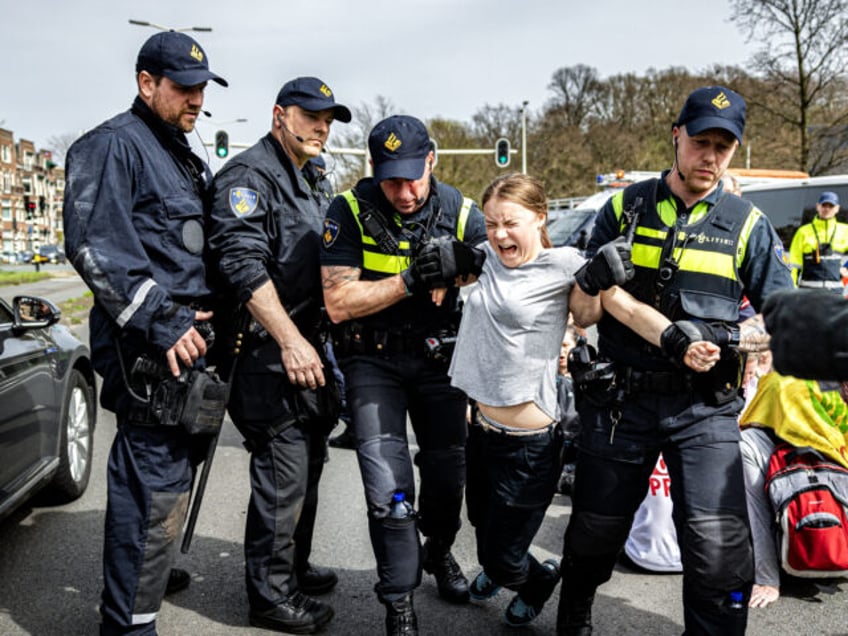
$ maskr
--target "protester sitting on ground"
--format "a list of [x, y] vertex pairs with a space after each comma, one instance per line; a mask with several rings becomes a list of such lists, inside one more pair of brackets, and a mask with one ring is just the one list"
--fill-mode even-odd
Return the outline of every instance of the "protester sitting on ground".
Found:
[[779, 599], [781, 571], [776, 536], [776, 517], [766, 490], [766, 477], [771, 456], [777, 443], [784, 440], [796, 447], [812, 447], [830, 459], [848, 468], [848, 459], [843, 455], [848, 435], [839, 431], [848, 429], [848, 412], [835, 384], [799, 379], [770, 372], [761, 378], [755, 395], [740, 418], [740, 423], [743, 428], [741, 445], [748, 510], [754, 551], [755, 580], [749, 604], [753, 608], [767, 606]]

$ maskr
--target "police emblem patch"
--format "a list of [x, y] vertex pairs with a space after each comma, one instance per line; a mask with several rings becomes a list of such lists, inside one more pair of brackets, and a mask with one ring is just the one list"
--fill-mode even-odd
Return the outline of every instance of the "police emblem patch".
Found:
[[325, 248], [330, 247], [336, 240], [340, 232], [340, 226], [336, 221], [329, 219], [325, 219], [324, 223], [323, 240], [323, 244]]
[[774, 244], [774, 252], [778, 259], [782, 264], [788, 268], [791, 268], [789, 257], [781, 241], [777, 240]]
[[259, 195], [257, 191], [251, 189], [238, 187], [240, 188], [231, 188], [229, 195], [230, 208], [234, 215], [240, 218], [250, 215], [257, 208]]

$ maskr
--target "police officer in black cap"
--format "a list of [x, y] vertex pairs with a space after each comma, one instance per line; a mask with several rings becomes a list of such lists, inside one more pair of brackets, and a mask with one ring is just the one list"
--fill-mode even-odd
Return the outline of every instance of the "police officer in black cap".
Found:
[[210, 296], [203, 254], [202, 200], [212, 173], [190, 149], [185, 134], [192, 131], [200, 113], [208, 80], [227, 86], [226, 81], [210, 71], [207, 56], [201, 45], [183, 33], [163, 32], [150, 37], [140, 50], [136, 64], [138, 94], [130, 110], [105, 122], [72, 144], [67, 156], [64, 219], [66, 254], [94, 294], [95, 303], [89, 318], [93, 364], [102, 378], [101, 405], [116, 413], [118, 426], [108, 462], [101, 634], [155, 634], [155, 620], [165, 592], [189, 498], [196, 441], [184, 427], [167, 425], [147, 405], [148, 397], [132, 370], [137, 360], [146, 359], [179, 377], [183, 368], [202, 368], [207, 345], [202, 333], [211, 313], [203, 310]]
[[[433, 175], [434, 155], [426, 126], [413, 116], [392, 116], [375, 125], [368, 140], [374, 175], [334, 199], [325, 221], [321, 260], [326, 308], [333, 323], [334, 349], [347, 384], [347, 400], [352, 419], [368, 509], [369, 529], [378, 569], [377, 596], [387, 609], [386, 627], [389, 634], [417, 634], [417, 619], [412, 606], [412, 591], [419, 585], [422, 567], [436, 577], [439, 594], [452, 603], [468, 602], [468, 583], [450, 551], [459, 527], [465, 477], [466, 395], [451, 386], [447, 368], [460, 317], [457, 277], [473, 275], [483, 265], [472, 247], [486, 239], [484, 221], [478, 207], [456, 189], [437, 181]], [[419, 468], [421, 485], [417, 514], [413, 466], [406, 433], [408, 415], [420, 450], [413, 461]], [[426, 536], [422, 558], [419, 553], [418, 529]]]
[[[753, 571], [740, 452], [737, 416], [744, 403], [738, 392], [744, 359], [737, 352], [739, 307], [744, 292], [758, 311], [771, 292], [793, 286], [780, 239], [766, 217], [750, 203], [724, 192], [719, 182], [743, 137], [746, 107], [743, 98], [726, 87], [699, 87], [688, 97], [672, 130], [674, 163], [660, 178], [638, 183], [613, 196], [601, 210], [588, 247], [590, 256], [635, 223], [632, 256], [636, 276], [622, 287], [675, 322], [663, 331], [661, 348], [649, 344], [607, 313], [599, 324], [599, 356], [612, 361], [616, 380], [603, 386], [584, 386], [577, 402], [582, 424], [573, 495], [573, 510], [564, 539], [563, 580], [557, 625], [558, 635], [591, 634], [591, 608], [596, 588], [609, 579], [661, 451], [671, 476], [674, 519], [682, 554], [684, 619], [687, 634], [741, 635], [745, 631]], [[703, 372], [693, 373], [680, 367], [688, 344], [705, 339], [722, 346], [720, 356], [697, 361]]]
[[229, 411], [251, 454], [251, 494], [245, 533], [246, 578], [251, 625], [295, 633], [311, 633], [320, 629], [333, 618], [332, 607], [309, 596], [329, 592], [337, 583], [336, 573], [308, 562], [317, 507], [318, 484], [324, 464], [327, 434], [338, 418], [337, 410], [314, 408], [333, 385], [332, 370], [325, 357], [319, 254], [324, 212], [330, 201], [323, 192], [314, 190], [303, 171], [306, 164], [324, 149], [333, 121], [350, 122], [350, 109], [336, 102], [332, 90], [317, 77], [299, 77], [283, 85], [273, 106], [271, 131], [252, 147], [230, 159], [215, 177], [209, 223], [209, 248], [217, 263], [220, 280], [233, 305], [242, 303], [253, 317], [235, 367]]

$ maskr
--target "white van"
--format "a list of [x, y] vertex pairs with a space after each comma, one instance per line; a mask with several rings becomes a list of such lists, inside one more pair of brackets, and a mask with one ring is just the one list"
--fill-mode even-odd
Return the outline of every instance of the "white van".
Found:
[[825, 191], [835, 192], [839, 197], [842, 207], [838, 216], [841, 221], [848, 222], [848, 174], [784, 180], [747, 186], [742, 187], [742, 198], [749, 200], [769, 217], [788, 249], [793, 236], [799, 225], [809, 222], [815, 213], [815, 206], [821, 193]]

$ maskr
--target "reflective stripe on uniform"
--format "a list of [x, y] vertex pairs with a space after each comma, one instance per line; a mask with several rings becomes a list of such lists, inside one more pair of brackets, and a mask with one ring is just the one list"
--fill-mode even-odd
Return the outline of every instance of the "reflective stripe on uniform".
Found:
[[151, 289], [158, 284], [152, 279], [147, 279], [136, 291], [131, 302], [120, 314], [116, 320], [118, 326], [123, 327], [129, 322], [143, 303]]

